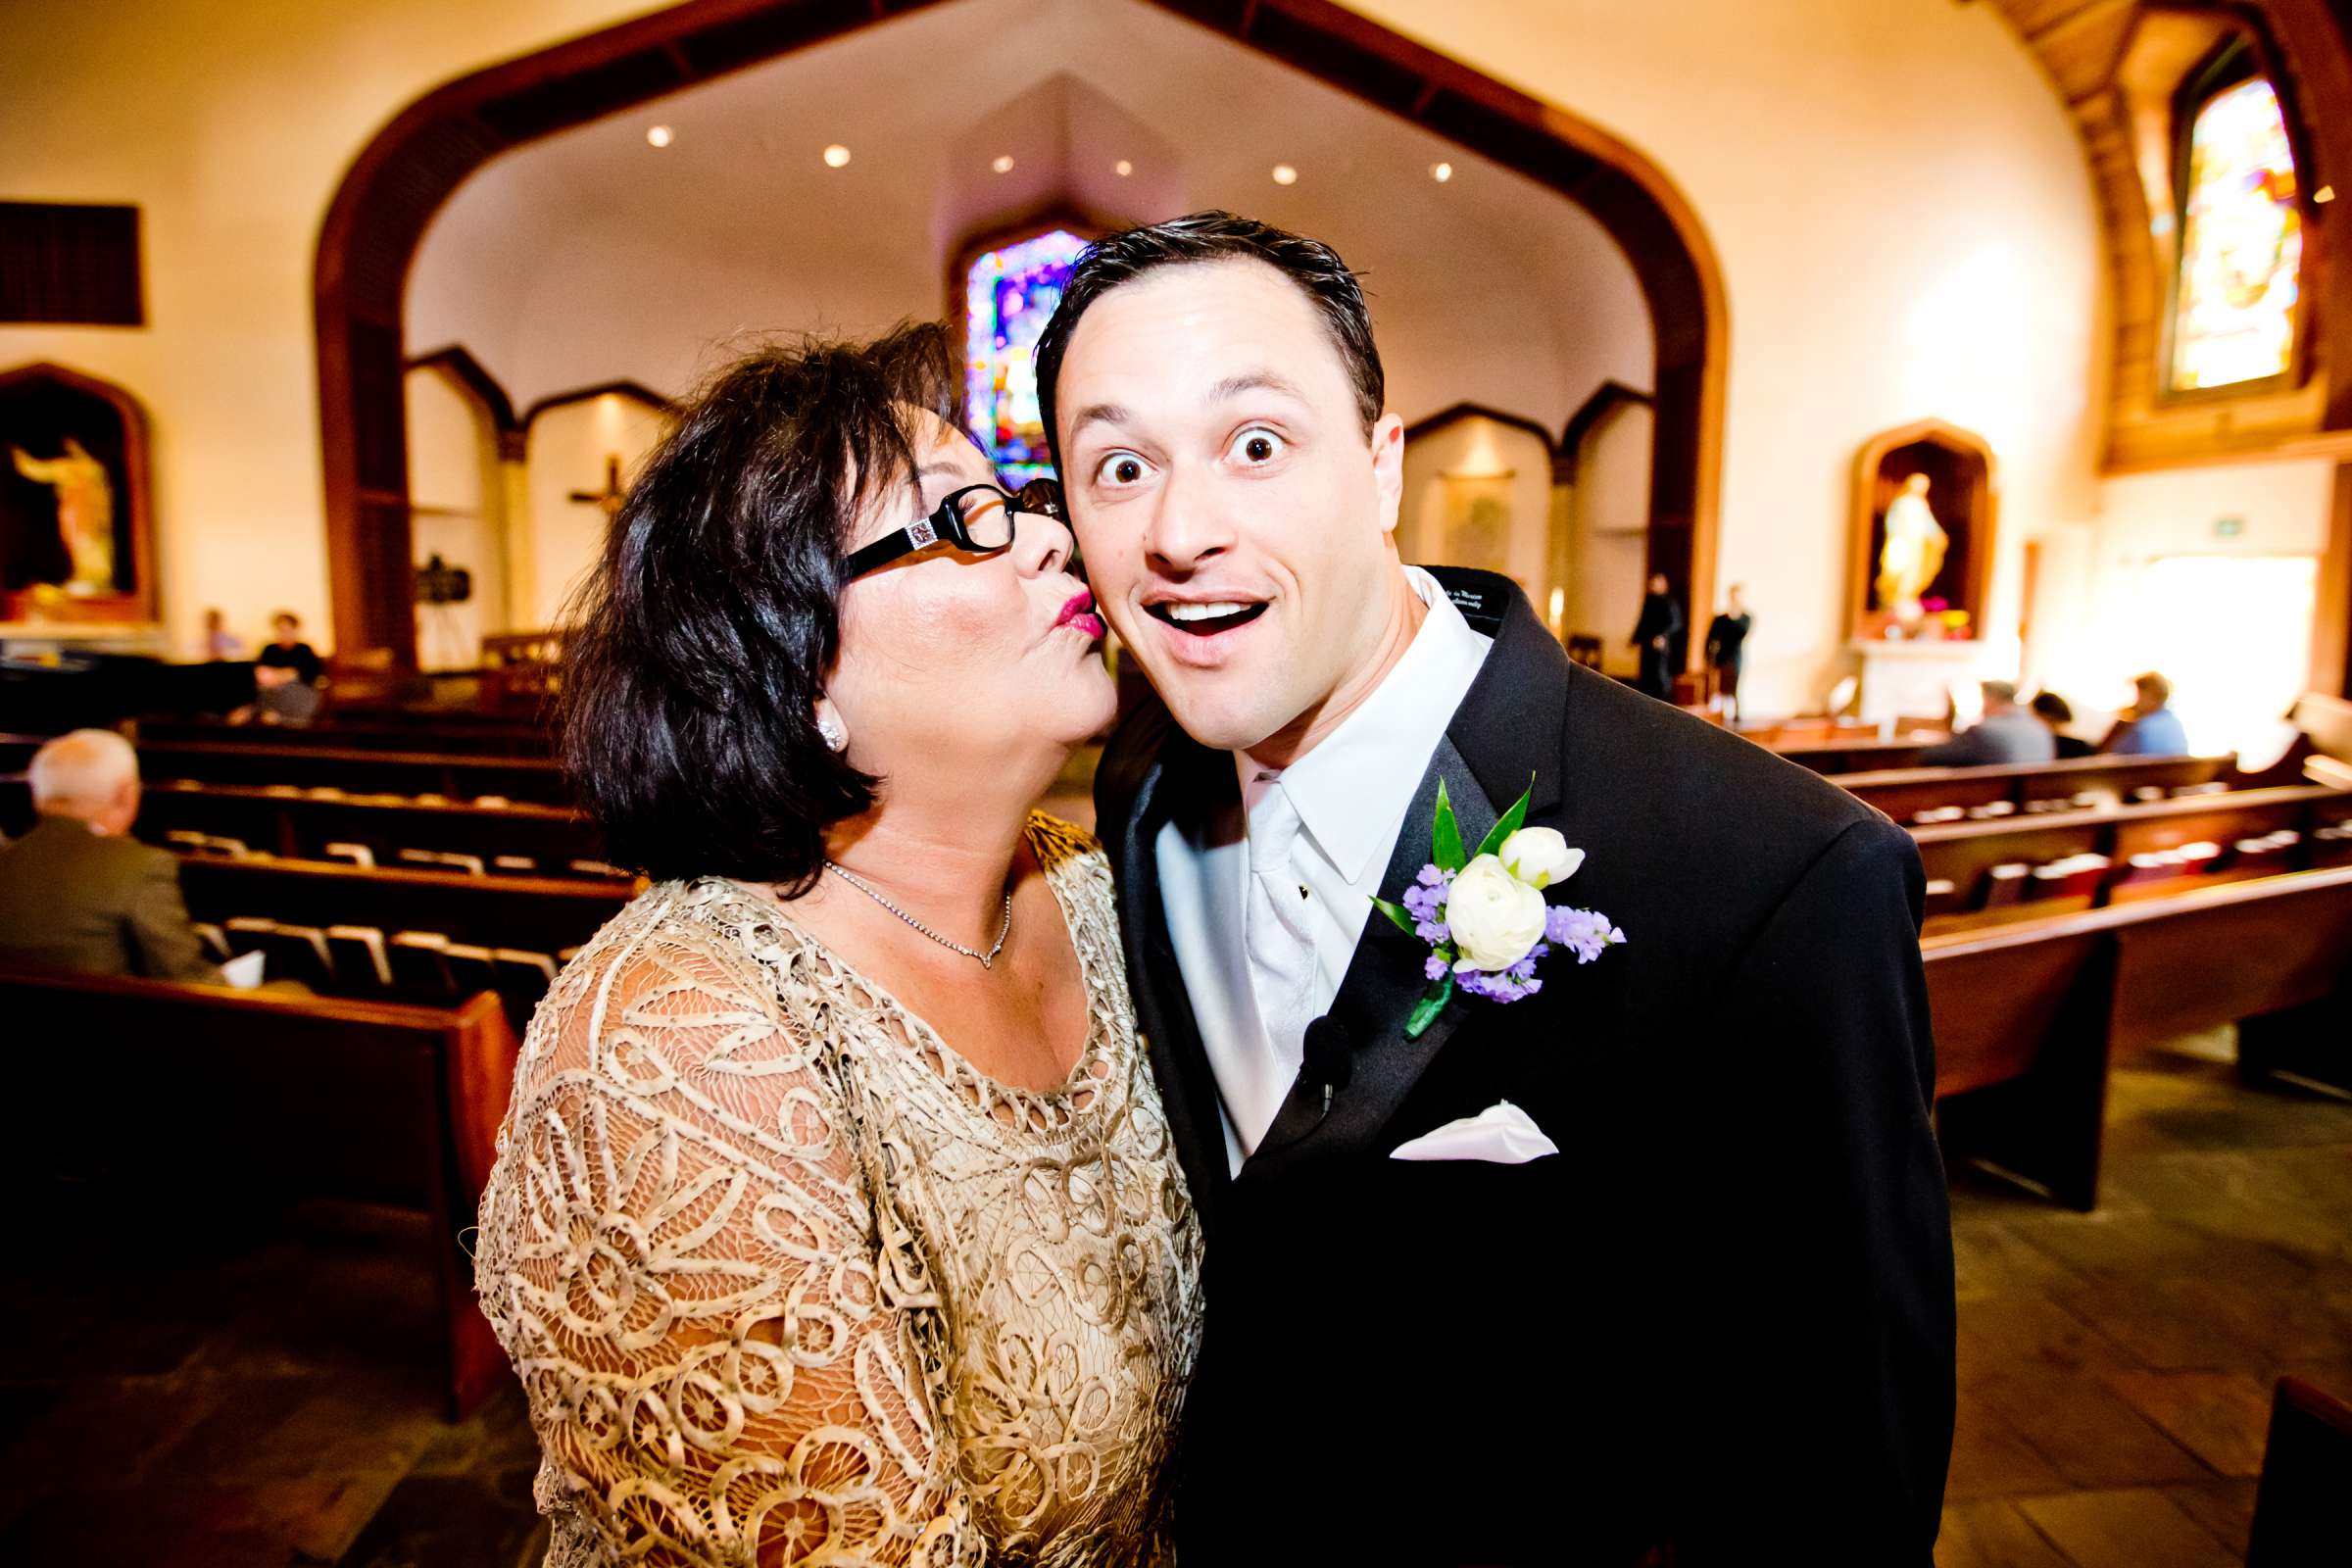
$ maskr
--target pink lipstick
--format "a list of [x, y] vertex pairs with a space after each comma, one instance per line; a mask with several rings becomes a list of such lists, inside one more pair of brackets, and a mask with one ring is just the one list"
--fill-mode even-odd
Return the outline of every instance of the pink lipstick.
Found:
[[1057, 630], [1064, 626], [1074, 626], [1084, 632], [1091, 638], [1101, 638], [1105, 635], [1105, 628], [1102, 619], [1095, 612], [1095, 603], [1091, 592], [1082, 591], [1067, 601], [1060, 611], [1054, 629]]

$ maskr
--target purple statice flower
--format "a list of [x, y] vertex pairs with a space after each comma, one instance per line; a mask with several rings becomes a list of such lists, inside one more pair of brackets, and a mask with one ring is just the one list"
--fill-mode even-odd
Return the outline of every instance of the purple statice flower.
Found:
[[1442, 980], [1447, 971], [1448, 966], [1446, 959], [1433, 953], [1425, 961], [1425, 977], [1433, 983]]
[[1424, 867], [1415, 884], [1404, 892], [1401, 902], [1404, 908], [1415, 920], [1415, 935], [1435, 947], [1450, 942], [1450, 932], [1443, 917], [1451, 875], [1432, 864]]
[[1576, 954], [1580, 964], [1593, 961], [1607, 946], [1623, 943], [1626, 939], [1623, 932], [1596, 910], [1553, 907], [1547, 916], [1546, 937], [1549, 942], [1569, 949]]
[[1552, 951], [1541, 940], [1520, 960], [1503, 970], [1492, 973], [1482, 972], [1466, 961], [1458, 962], [1452, 967], [1457, 985], [1469, 994], [1500, 1003], [1515, 1002], [1540, 993], [1544, 983], [1536, 974], [1537, 964]]

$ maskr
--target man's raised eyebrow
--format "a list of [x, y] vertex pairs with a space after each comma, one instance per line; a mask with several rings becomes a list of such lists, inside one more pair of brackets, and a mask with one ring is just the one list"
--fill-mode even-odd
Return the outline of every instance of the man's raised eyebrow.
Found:
[[1272, 370], [1254, 370], [1226, 377], [1211, 387], [1205, 401], [1213, 404], [1223, 402], [1250, 391], [1270, 391], [1303, 404], [1309, 401], [1298, 384]]
[[1070, 436], [1073, 441], [1091, 422], [1102, 422], [1122, 425], [1132, 422], [1132, 414], [1123, 406], [1105, 403], [1100, 403], [1083, 408], [1070, 422]]

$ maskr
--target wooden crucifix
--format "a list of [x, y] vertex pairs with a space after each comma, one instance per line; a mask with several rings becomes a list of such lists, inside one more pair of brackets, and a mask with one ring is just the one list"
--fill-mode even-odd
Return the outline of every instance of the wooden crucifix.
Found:
[[602, 510], [609, 525], [617, 515], [626, 500], [627, 492], [620, 479], [621, 460], [617, 455], [608, 456], [606, 488], [601, 492], [576, 491], [569, 493], [569, 500], [575, 503], [594, 505]]

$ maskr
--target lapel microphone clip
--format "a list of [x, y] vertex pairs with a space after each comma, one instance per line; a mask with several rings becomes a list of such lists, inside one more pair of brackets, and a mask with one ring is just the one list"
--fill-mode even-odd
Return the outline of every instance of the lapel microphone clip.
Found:
[[1352, 1038], [1346, 1025], [1327, 1013], [1310, 1021], [1305, 1030], [1303, 1040], [1303, 1067], [1310, 1080], [1322, 1084], [1322, 1109], [1327, 1114], [1336, 1090], [1347, 1086], [1352, 1075]]

